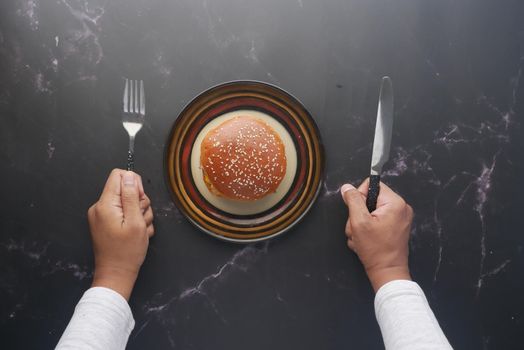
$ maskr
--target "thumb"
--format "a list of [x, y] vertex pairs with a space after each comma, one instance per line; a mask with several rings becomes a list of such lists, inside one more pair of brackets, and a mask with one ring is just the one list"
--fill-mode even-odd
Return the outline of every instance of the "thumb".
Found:
[[361, 193], [353, 186], [349, 184], [346, 184], [341, 187], [341, 193], [344, 201], [348, 207], [349, 211], [349, 214], [352, 218], [367, 219], [370, 215], [363, 198]]
[[124, 220], [134, 220], [142, 216], [139, 202], [140, 196], [138, 184], [136, 176], [133, 172], [128, 171], [123, 174], [122, 178], [121, 189], [121, 198], [123, 210]]

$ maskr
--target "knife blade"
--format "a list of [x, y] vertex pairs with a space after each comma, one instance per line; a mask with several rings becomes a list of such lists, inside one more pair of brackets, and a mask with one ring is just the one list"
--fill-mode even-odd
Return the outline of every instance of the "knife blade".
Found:
[[382, 77], [378, 106], [371, 164], [370, 178], [367, 198], [366, 203], [369, 212], [375, 211], [380, 188], [380, 177], [383, 165], [387, 162], [389, 158], [392, 135], [393, 119], [393, 89], [391, 80], [388, 76]]

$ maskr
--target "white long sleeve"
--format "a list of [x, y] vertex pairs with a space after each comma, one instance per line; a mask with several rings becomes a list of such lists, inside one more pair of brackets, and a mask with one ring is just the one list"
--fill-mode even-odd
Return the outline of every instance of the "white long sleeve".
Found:
[[420, 350], [418, 349], [431, 350], [452, 349], [447, 339], [441, 329], [431, 309], [423, 292], [416, 282], [404, 280], [396, 280], [385, 284], [378, 291], [375, 298], [375, 312], [382, 334], [386, 350]]
[[86, 291], [76, 307], [73, 315], [56, 348], [60, 350], [70, 349], [109, 350], [117, 350], [125, 349], [129, 336], [134, 326], [134, 320], [129, 306], [126, 300], [119, 294], [111, 289], [100, 287], [95, 287]]

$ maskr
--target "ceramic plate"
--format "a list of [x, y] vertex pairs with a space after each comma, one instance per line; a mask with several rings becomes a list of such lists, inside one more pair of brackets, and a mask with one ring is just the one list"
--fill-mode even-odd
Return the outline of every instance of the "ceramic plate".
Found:
[[[174, 123], [167, 144], [165, 158], [165, 167], [168, 185], [177, 206], [190, 221], [203, 231], [217, 238], [229, 241], [244, 243], [259, 241], [271, 238], [281, 234], [297, 223], [308, 211], [317, 197], [321, 186], [324, 164], [323, 148], [317, 126], [305, 107], [295, 98], [278, 87], [261, 82], [249, 81], [240, 81], [221, 84], [202, 93], [192, 100], [184, 109]], [[285, 146], [287, 165], [286, 174], [276, 192], [256, 201], [249, 202], [230, 200], [213, 195], [204, 183], [199, 161], [200, 157], [200, 144], [207, 132], [228, 119], [240, 115], [248, 115], [265, 121], [279, 134]]]

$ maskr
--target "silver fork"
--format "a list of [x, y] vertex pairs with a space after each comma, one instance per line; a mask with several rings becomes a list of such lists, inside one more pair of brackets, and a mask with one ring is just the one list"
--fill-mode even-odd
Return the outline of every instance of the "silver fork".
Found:
[[145, 116], [145, 98], [143, 81], [125, 79], [125, 86], [123, 100], [123, 110], [122, 119], [123, 125], [129, 136], [129, 145], [127, 163], [127, 171], [134, 171], [134, 143], [135, 137], [138, 132], [142, 128]]

